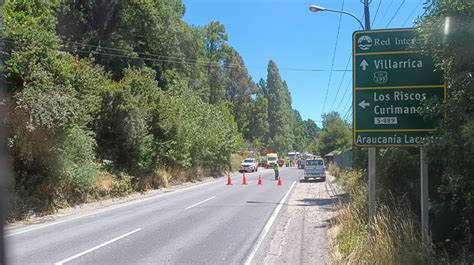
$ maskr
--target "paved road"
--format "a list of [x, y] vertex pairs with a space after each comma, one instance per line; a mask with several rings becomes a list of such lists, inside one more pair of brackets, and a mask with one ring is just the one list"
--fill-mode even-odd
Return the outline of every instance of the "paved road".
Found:
[[[280, 187], [273, 179], [273, 170], [260, 169], [257, 173], [247, 174], [249, 185], [241, 185], [241, 177], [233, 179], [235, 185], [227, 186], [224, 178], [205, 184], [136, 201], [129, 202], [62, 218], [52, 221], [7, 232], [7, 260], [12, 264], [147, 264], [244, 264], [253, 255], [269, 220], [275, 217], [275, 210], [282, 207], [279, 203], [289, 192], [294, 183], [302, 177], [302, 171], [295, 168], [283, 168], [280, 174], [284, 184]], [[264, 186], [257, 186], [258, 175], [262, 175]]]

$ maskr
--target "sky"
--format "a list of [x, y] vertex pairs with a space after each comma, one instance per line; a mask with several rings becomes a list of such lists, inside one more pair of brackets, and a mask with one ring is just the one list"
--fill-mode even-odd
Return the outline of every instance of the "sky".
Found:
[[[353, 17], [332, 12], [311, 13], [308, 6], [315, 5], [350, 12], [363, 21], [363, 4], [358, 0], [187, 0], [182, 0], [186, 7], [186, 12], [183, 19], [191, 25], [203, 26], [213, 20], [223, 23], [229, 38], [228, 43], [240, 53], [255, 83], [261, 78], [266, 79], [269, 59], [275, 61], [279, 68], [282, 79], [287, 82], [293, 101], [293, 108], [297, 109], [304, 119], [312, 119], [321, 126], [321, 114], [336, 110], [344, 118], [350, 121], [352, 117], [351, 106], [352, 75], [351, 62], [352, 32], [360, 29], [360, 25]], [[371, 29], [399, 28], [412, 27], [415, 19], [424, 13], [424, 0], [372, 0], [370, 4]]]

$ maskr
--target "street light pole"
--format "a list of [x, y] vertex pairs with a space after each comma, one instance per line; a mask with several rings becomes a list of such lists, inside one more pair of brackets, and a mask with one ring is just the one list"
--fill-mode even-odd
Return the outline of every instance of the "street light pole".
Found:
[[[308, 9], [312, 12], [321, 12], [325, 11], [339, 13], [345, 14], [350, 16], [354, 18], [360, 25], [363, 30], [364, 28], [364, 26], [361, 20], [357, 18], [354, 14], [341, 10], [332, 9], [328, 8], [320, 7], [315, 5], [311, 5]], [[370, 29], [370, 24], [369, 27]], [[366, 24], [367, 26], [367, 23]]]
[[[368, 147], [368, 176], [369, 198], [369, 235], [374, 236], [375, 232], [373, 228], [373, 223], [376, 212], [376, 159], [377, 151], [375, 147]], [[370, 23], [369, 5], [370, 1], [368, 0], [360, 0], [364, 5], [364, 14], [365, 28], [360, 19], [351, 13], [341, 10], [330, 9], [313, 5], [312, 4], [309, 8], [311, 12], [319, 12], [326, 11], [339, 13], [346, 14], [352, 17], [357, 20], [363, 30], [371, 30]]]
[[371, 29], [370, 22], [369, 4], [369, 0], [364, 0], [364, 14], [365, 26], [365, 30], [369, 30]]

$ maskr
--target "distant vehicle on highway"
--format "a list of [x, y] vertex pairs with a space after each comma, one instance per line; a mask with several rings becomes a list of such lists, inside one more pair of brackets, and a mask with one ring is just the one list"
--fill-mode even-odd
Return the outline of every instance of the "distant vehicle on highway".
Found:
[[305, 161], [304, 175], [304, 179], [307, 180], [312, 178], [314, 179], [318, 179], [322, 181], [326, 181], [325, 165], [324, 160], [321, 158], [310, 158]]
[[255, 158], [248, 158], [244, 160], [241, 163], [240, 167], [239, 172], [257, 172], [258, 170], [258, 164]]
[[278, 155], [275, 153], [270, 153], [268, 154], [267, 155], [267, 168], [269, 167], [273, 167], [277, 164], [278, 160]]
[[267, 168], [268, 166], [268, 162], [266, 157], [262, 157], [264, 158], [260, 158], [259, 161], [259, 167], [262, 167]]
[[298, 152], [288, 152], [288, 155], [287, 155], [290, 160], [295, 160], [299, 158], [300, 157], [300, 153]]
[[298, 161], [298, 169], [304, 169], [305, 167], [305, 162], [306, 160], [311, 158], [314, 155], [307, 153], [306, 153], [301, 156], [301, 157]]

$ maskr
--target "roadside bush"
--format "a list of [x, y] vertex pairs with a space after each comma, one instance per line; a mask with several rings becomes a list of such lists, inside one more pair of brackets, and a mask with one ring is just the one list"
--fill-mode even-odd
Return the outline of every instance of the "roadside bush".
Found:
[[236, 125], [232, 118], [231, 114], [222, 106], [218, 105], [211, 105], [202, 101], [199, 97], [193, 94], [192, 91], [183, 88], [179, 90], [168, 91], [161, 99], [156, 112], [153, 127], [153, 132], [160, 140], [157, 145], [159, 146], [159, 158], [160, 164], [166, 164], [172, 167], [183, 168], [189, 168], [200, 167], [219, 170], [224, 169], [230, 162], [230, 154], [236, 150], [236, 146], [239, 140]]
[[375, 234], [374, 238], [368, 235], [369, 228], [368, 219], [368, 202], [366, 182], [362, 182], [364, 175], [362, 172], [353, 171], [341, 174], [339, 181], [344, 189], [350, 193], [351, 197], [351, 201], [346, 205], [341, 205], [338, 210], [338, 215], [336, 221], [338, 228], [335, 245], [338, 253], [335, 262], [345, 264], [429, 264], [436, 263], [435, 255], [431, 250], [431, 246], [424, 246], [419, 239], [417, 222], [415, 222], [416, 218], [411, 209], [407, 200], [397, 200], [393, 196], [388, 204], [379, 201], [373, 227]]
[[164, 168], [157, 168], [150, 174], [139, 178], [134, 185], [135, 185], [135, 189], [139, 191], [145, 191], [149, 189], [153, 189], [164, 188], [169, 186], [169, 181], [172, 177], [169, 171]]
[[102, 105], [99, 117], [95, 122], [95, 130], [97, 134], [98, 150], [101, 157], [112, 161], [118, 170], [123, 170], [130, 174], [140, 177], [145, 176], [151, 173], [156, 163], [156, 142], [150, 131], [150, 123], [152, 119], [152, 111], [155, 107], [160, 95], [160, 91], [155, 80], [155, 72], [147, 68], [139, 69], [126, 69], [122, 80], [114, 85], [109, 91], [105, 91], [102, 98]]
[[133, 192], [133, 184], [132, 186], [133, 177], [125, 174], [121, 174], [116, 177], [116, 181], [114, 183], [110, 192], [111, 196], [118, 197], [122, 196], [127, 195]]
[[102, 170], [100, 170], [98, 174], [96, 174], [93, 180], [92, 189], [90, 194], [94, 199], [98, 199], [102, 197], [107, 197], [111, 195], [111, 192], [115, 184], [116, 180], [116, 176], [106, 171]]
[[85, 201], [92, 187], [93, 182], [93, 178], [98, 172], [97, 166], [94, 162], [95, 158], [94, 147], [95, 149], [95, 142], [92, 133], [78, 127], [73, 127], [68, 129], [64, 140], [59, 149], [59, 157], [61, 165], [60, 176], [64, 182], [63, 193], [79, 196], [81, 198], [69, 198], [75, 200]]

